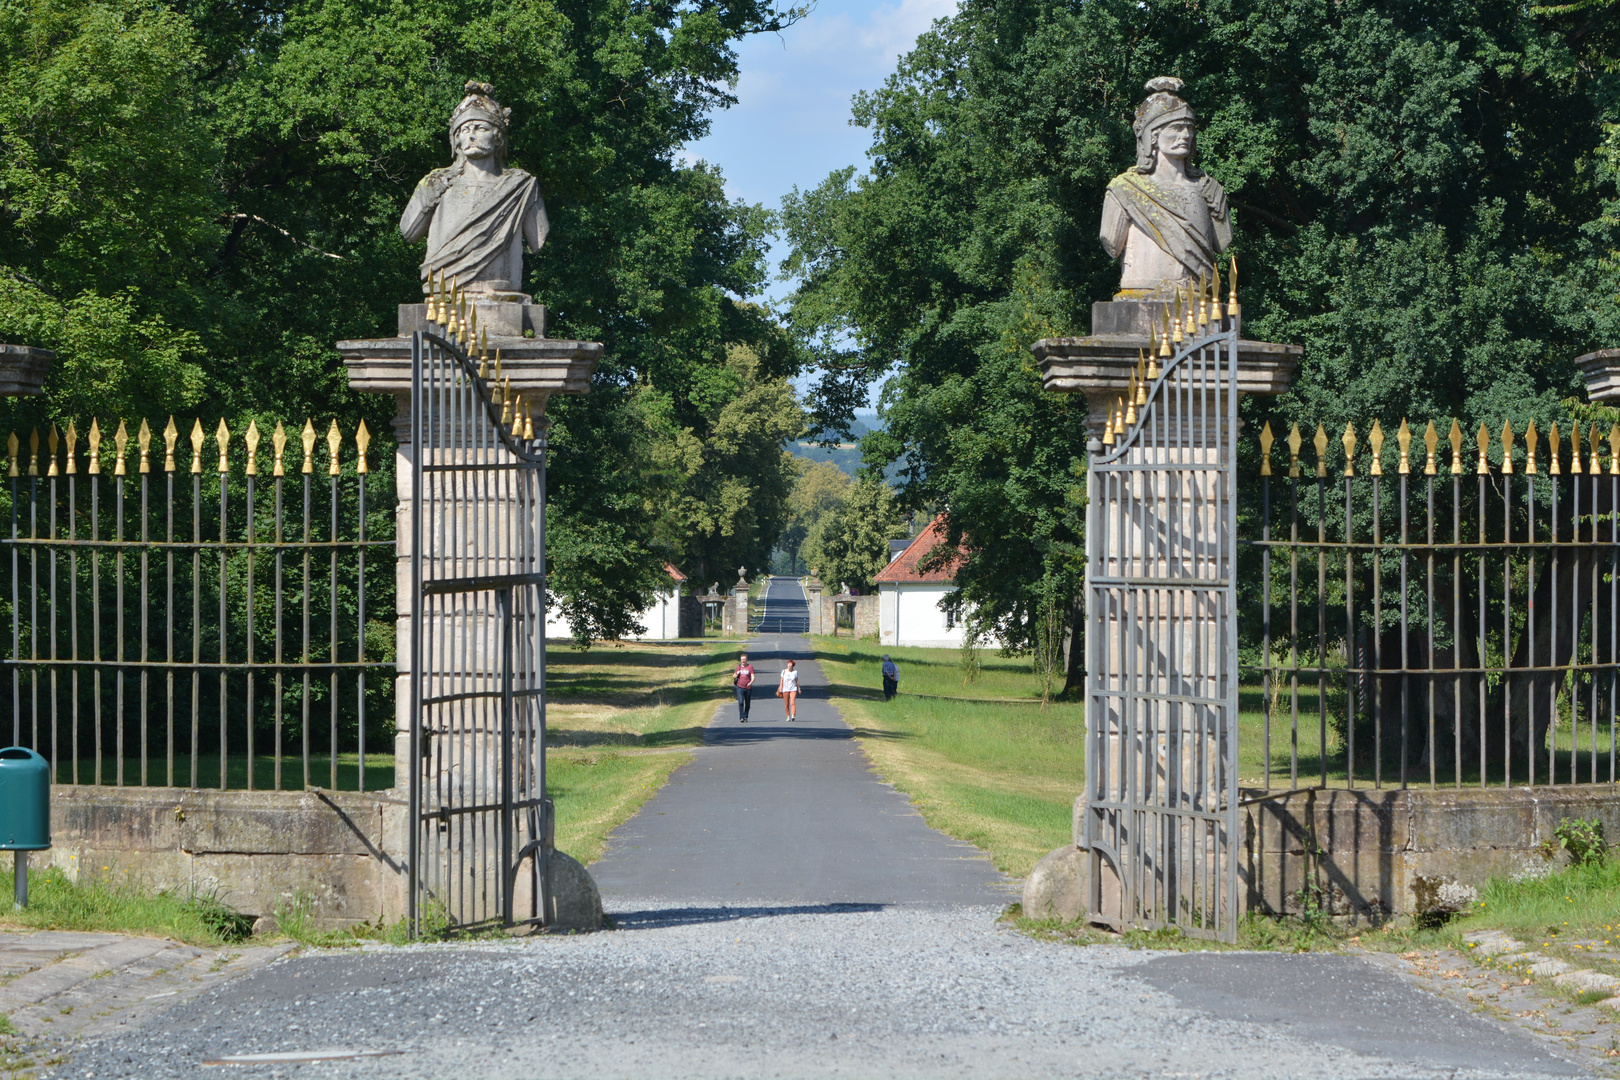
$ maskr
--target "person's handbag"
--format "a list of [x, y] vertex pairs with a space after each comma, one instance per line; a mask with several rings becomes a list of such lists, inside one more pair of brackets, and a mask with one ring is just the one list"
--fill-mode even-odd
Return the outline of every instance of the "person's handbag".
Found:
[[776, 698], [782, 698], [784, 695], [783, 691], [779, 688], [775, 693]]

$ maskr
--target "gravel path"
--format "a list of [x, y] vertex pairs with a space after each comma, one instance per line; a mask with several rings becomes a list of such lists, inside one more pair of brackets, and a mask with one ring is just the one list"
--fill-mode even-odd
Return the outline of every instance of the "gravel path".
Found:
[[1518, 1038], [1352, 958], [1273, 955], [1171, 955], [1037, 943], [1000, 927], [995, 908], [681, 907], [631, 905], [615, 932], [569, 938], [311, 956], [275, 965], [171, 1011], [160, 1026], [90, 1046], [64, 1072], [75, 1077], [162, 1077], [220, 1075], [201, 1063], [234, 1054], [340, 1049], [393, 1052], [380, 1058], [238, 1067], [230, 1075], [379, 1078], [748, 1077], [1016, 1077], [1451, 1078], [1578, 1075], [1527, 1039]]

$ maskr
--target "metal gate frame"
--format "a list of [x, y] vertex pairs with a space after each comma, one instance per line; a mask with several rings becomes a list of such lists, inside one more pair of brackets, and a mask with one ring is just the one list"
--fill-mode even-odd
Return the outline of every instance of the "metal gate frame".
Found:
[[[1239, 330], [1217, 316], [1178, 345], [1158, 375], [1144, 361], [1131, 385], [1131, 401], [1110, 412], [1106, 436], [1088, 446], [1086, 803], [1079, 842], [1091, 854], [1087, 903], [1092, 921], [1121, 929], [1175, 927], [1192, 936], [1235, 941], [1238, 914], [1236, 873], [1238, 668], [1236, 621], [1236, 456]], [[1118, 881], [1117, 899], [1105, 887], [1105, 872]], [[1156, 628], [1170, 640], [1154, 641]]]
[[[417, 332], [412, 335], [412, 463], [409, 851], [408, 915], [413, 933], [421, 934], [425, 914], [457, 927], [544, 922], [549, 906], [546, 890], [553, 839], [553, 806], [545, 794], [545, 427], [537, 436], [522, 407], [501, 384], [498, 355], [494, 378], [457, 343], [456, 315], [441, 298], [440, 317], [452, 321], [445, 333]], [[526, 913], [517, 911], [520, 876], [527, 860], [533, 878]]]

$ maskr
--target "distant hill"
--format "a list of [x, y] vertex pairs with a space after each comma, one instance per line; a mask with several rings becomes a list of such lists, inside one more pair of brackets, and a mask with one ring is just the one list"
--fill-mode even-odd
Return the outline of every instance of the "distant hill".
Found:
[[[817, 462], [830, 461], [852, 478], [863, 463], [857, 440], [870, 432], [882, 429], [883, 425], [874, 409], [857, 410], [851, 426], [852, 439], [826, 448], [819, 446], [813, 438], [788, 444], [787, 449], [796, 456]], [[885, 470], [885, 478], [891, 485], [895, 484], [900, 465], [896, 464]]]

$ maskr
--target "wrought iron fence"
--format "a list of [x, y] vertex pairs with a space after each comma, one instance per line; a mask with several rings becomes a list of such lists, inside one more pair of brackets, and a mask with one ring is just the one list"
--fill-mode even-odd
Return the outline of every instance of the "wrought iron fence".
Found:
[[1390, 453], [1376, 421], [1362, 443], [1352, 425], [1332, 440], [1320, 425], [1307, 446], [1296, 425], [1287, 437], [1287, 476], [1273, 476], [1271, 425], [1261, 431], [1258, 515], [1249, 520], [1243, 607], [1260, 617], [1246, 626], [1243, 671], [1247, 694], [1242, 782], [1258, 787], [1615, 783], [1616, 774], [1617, 619], [1620, 615], [1620, 426], [1564, 436], [1554, 424], [1543, 441], [1533, 422], [1517, 437], [1510, 422], [1494, 435], [1482, 425], [1468, 450], [1459, 424], [1450, 424], [1448, 458], [1435, 424], [1428, 424], [1414, 456], [1412, 430], [1403, 420]]
[[369, 434], [363, 422], [347, 441], [334, 420], [321, 439], [309, 420], [293, 437], [277, 422], [262, 476], [257, 421], [236, 436], [222, 419], [210, 435], [198, 419], [191, 428], [189, 460], [173, 417], [157, 437], [144, 419], [132, 440], [123, 420], [109, 440], [94, 419], [84, 442], [71, 422], [63, 433], [30, 434], [26, 453], [14, 433], [9, 440], [9, 526], [0, 560], [0, 604], [10, 604], [11, 641], [0, 677], [0, 702], [8, 694], [13, 740], [46, 755], [58, 783], [286, 789], [318, 786], [363, 790], [392, 786], [395, 575], [392, 457], [381, 474], [368, 469]]

